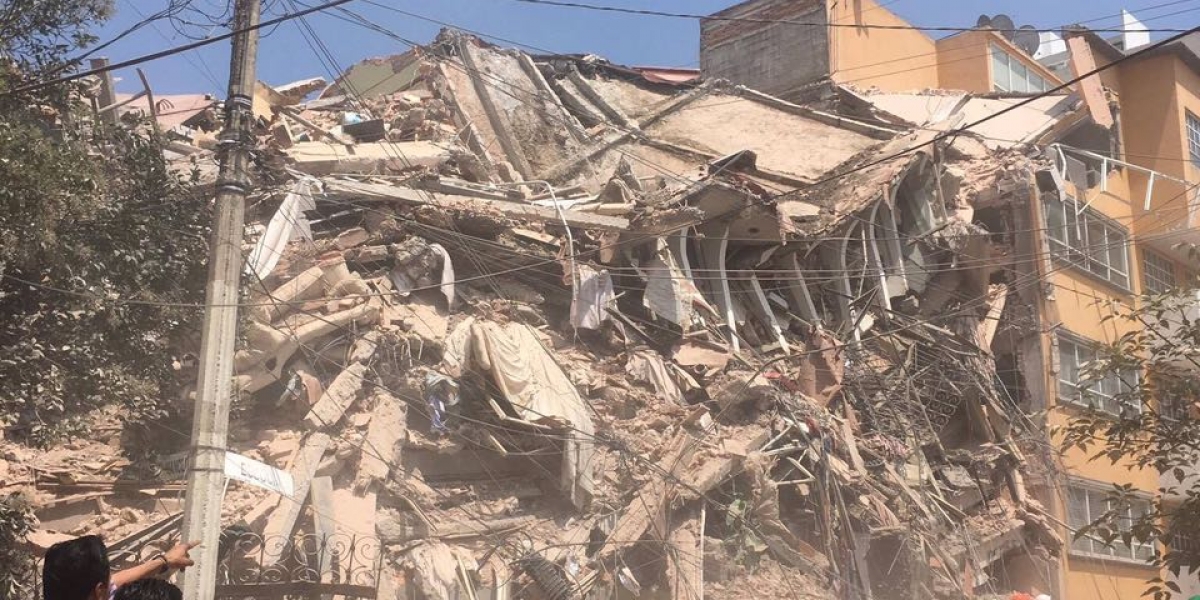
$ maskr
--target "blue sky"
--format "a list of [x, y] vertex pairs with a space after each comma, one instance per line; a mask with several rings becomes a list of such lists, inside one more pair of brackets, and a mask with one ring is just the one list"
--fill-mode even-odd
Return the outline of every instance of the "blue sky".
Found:
[[[696, 20], [596, 12], [570, 8], [526, 4], [511, 0], [357, 0], [343, 6], [403, 38], [421, 43], [430, 41], [442, 26], [431, 21], [440, 21], [548, 51], [564, 53], [593, 53], [623, 64], [671, 66], [698, 66], [698, 24]], [[972, 27], [980, 14], [1008, 13], [1017, 24], [1048, 28], [1085, 21], [1093, 28], [1120, 26], [1119, 12], [1123, 7], [1135, 13], [1153, 28], [1185, 28], [1200, 23], [1200, 0], [1169, 2], [1165, 0], [1039, 0], [881, 0], [891, 10], [915, 25]], [[341, 69], [363, 58], [397, 53], [407, 49], [402, 43], [344, 20], [345, 15], [333, 11], [308, 17], [308, 23], [329, 50], [336, 65], [324, 66], [293, 20], [266, 32], [259, 52], [259, 78], [275, 85], [314, 76], [330, 77], [330, 70]], [[156, 93], [214, 93], [223, 97], [228, 69], [228, 41], [142, 65]], [[121, 40], [101, 53], [115, 62], [186, 42], [171, 23], [160, 21]], [[584, 0], [592, 4], [704, 14], [732, 5], [735, 0]], [[96, 33], [104, 41], [166, 6], [167, 0], [116, 0], [117, 16]], [[316, 4], [322, 0], [264, 0], [269, 16], [293, 12], [295, 7]], [[137, 74], [130, 70], [117, 73], [119, 91], [140, 90]], [[228, 0], [192, 0], [193, 4], [214, 14], [221, 13]], [[185, 28], [191, 35], [203, 35], [203, 30], [194, 26]], [[389, 6], [429, 20], [387, 10]], [[493, 40], [505, 46], [513, 43]]]

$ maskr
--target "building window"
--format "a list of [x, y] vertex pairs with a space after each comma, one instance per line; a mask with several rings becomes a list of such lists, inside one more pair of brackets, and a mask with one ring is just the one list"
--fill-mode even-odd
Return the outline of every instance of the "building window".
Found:
[[992, 77], [993, 90], [1001, 92], [1030, 93], [1043, 92], [1056, 87], [1029, 67], [1018, 58], [1013, 56], [994, 43], [989, 46], [992, 60]]
[[1130, 406], [1126, 395], [1134, 392], [1140, 381], [1140, 373], [1135, 370], [1115, 372], [1106, 372], [1101, 379], [1089, 379], [1083, 373], [1089, 363], [1097, 359], [1097, 353], [1093, 345], [1077, 338], [1060, 333], [1057, 339], [1059, 359], [1058, 389], [1059, 401], [1090, 407], [1114, 415], [1120, 415], [1123, 408], [1130, 408], [1140, 412], [1141, 407], [1140, 400], [1136, 405]]
[[1128, 290], [1130, 283], [1128, 273], [1128, 234], [1126, 229], [1089, 207], [1081, 212], [1075, 199], [1068, 197], [1062, 200], [1047, 194], [1044, 202], [1051, 253], [1058, 260], [1065, 261], [1078, 268]]
[[1155, 252], [1143, 248], [1142, 253], [1142, 271], [1143, 293], [1159, 295], [1166, 293], [1176, 287], [1177, 283], [1173, 263], [1167, 258]]
[[1200, 118], [1189, 111], [1186, 114], [1186, 129], [1190, 158], [1194, 165], [1200, 166]]
[[[1094, 522], [1114, 507], [1106, 492], [1083, 486], [1073, 484], [1068, 486], [1068, 524], [1072, 530], [1077, 530]], [[1076, 554], [1144, 561], [1153, 557], [1155, 550], [1153, 543], [1133, 541], [1132, 546], [1125, 545], [1120, 539], [1114, 540], [1113, 545], [1108, 547], [1098, 536], [1086, 535], [1073, 540], [1071, 551]], [[1135, 520], [1147, 514], [1150, 510], [1149, 500], [1135, 500], [1130, 507], [1124, 508], [1124, 514], [1119, 517], [1118, 524], [1122, 532], [1128, 531]]]

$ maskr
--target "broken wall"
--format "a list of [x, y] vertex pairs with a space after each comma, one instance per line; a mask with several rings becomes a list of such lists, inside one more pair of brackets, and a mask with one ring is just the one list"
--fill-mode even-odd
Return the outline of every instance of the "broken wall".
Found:
[[826, 26], [828, 15], [824, 0], [751, 0], [717, 13], [701, 21], [701, 72], [707, 79], [724, 79], [789, 100], [801, 87], [828, 77], [830, 73], [830, 29]]

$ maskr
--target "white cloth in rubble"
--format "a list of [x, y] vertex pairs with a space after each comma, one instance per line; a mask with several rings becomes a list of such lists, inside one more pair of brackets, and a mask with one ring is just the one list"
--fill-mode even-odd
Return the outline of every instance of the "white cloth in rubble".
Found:
[[272, 272], [289, 243], [298, 237], [312, 242], [311, 227], [304, 213], [315, 208], [315, 202], [312, 195], [314, 190], [319, 189], [320, 182], [313, 178], [303, 178], [296, 182], [291, 192], [287, 195], [269, 223], [264, 233], [259, 239], [247, 260], [246, 273], [255, 275], [260, 279], [266, 278]]
[[448, 308], [453, 308], [455, 303], [455, 276], [450, 255], [446, 249], [440, 244], [434, 243], [429, 247], [442, 257], [441, 290], [448, 303]]
[[523, 420], [563, 428], [569, 441], [565, 444], [561, 485], [577, 506], [583, 507], [591, 497], [594, 487], [592, 471], [594, 425], [585, 402], [566, 373], [562, 370], [530, 326], [520, 323], [476, 322], [471, 327], [469, 351], [473, 368], [490, 374], [494, 385]]
[[615, 300], [611, 277], [607, 270], [598, 271], [586, 265], [578, 264], [576, 268], [578, 273], [578, 285], [573, 298], [571, 309], [571, 320], [574, 327], [588, 329], [598, 329], [601, 323], [609, 318], [606, 308]]

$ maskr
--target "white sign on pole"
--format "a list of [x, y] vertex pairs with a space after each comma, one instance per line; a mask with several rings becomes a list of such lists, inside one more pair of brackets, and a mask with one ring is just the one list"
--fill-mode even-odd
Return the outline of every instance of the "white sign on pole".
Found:
[[294, 494], [294, 481], [291, 474], [256, 460], [231, 452], [226, 452], [224, 470], [227, 477], [241, 481], [289, 497]]

